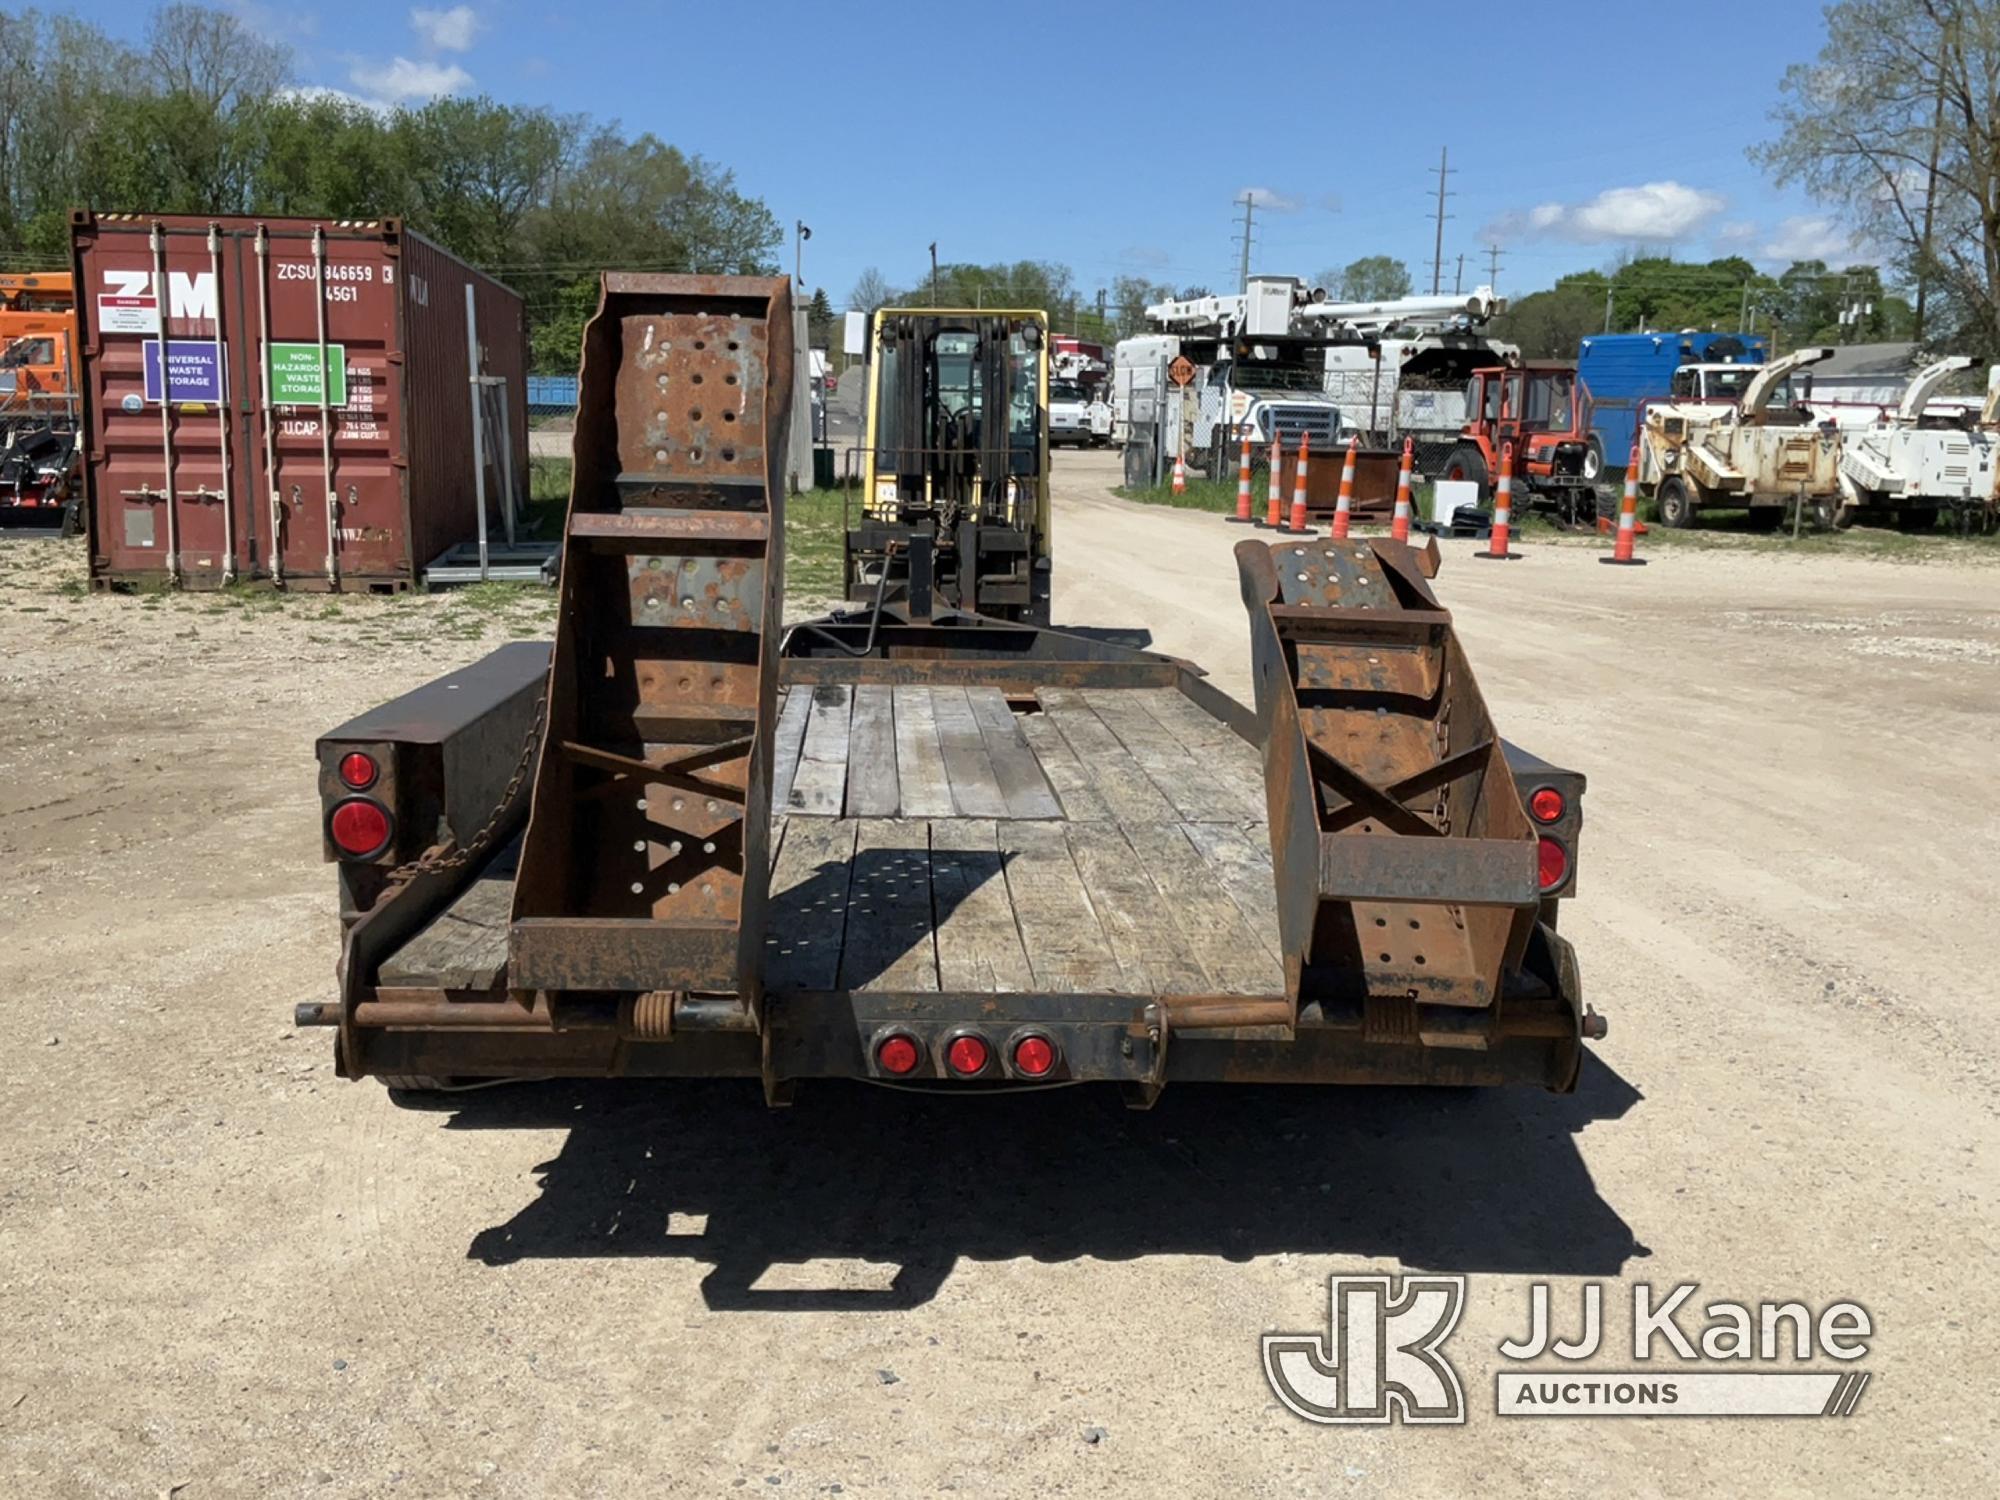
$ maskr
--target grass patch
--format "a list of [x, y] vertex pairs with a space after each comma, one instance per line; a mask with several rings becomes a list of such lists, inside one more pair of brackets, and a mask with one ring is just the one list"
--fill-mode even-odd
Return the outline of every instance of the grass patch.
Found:
[[[1204, 479], [1188, 479], [1184, 494], [1174, 494], [1170, 483], [1147, 487], [1117, 487], [1112, 492], [1119, 497], [1139, 503], [1220, 513], [1233, 514], [1237, 505], [1236, 482]], [[1266, 491], [1258, 487], [1257, 477], [1253, 474], [1253, 513], [1262, 514], [1257, 508], [1266, 504]], [[1284, 502], [1289, 512], [1289, 495]]]
[[844, 596], [843, 555], [847, 492], [839, 490], [811, 490], [785, 498], [785, 550], [786, 592], [790, 597], [839, 600]]

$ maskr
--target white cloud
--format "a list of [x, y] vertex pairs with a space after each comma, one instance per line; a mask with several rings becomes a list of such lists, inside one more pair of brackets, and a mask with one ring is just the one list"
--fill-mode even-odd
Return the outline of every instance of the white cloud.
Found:
[[481, 22], [470, 5], [460, 4], [444, 10], [417, 8], [410, 12], [411, 23], [426, 48], [435, 51], [465, 52], [472, 46], [476, 34], [481, 28]]
[[1754, 221], [1738, 221], [1727, 222], [1719, 227], [1713, 237], [1716, 246], [1739, 247], [1755, 243], [1762, 235], [1762, 230]]
[[431, 61], [414, 61], [398, 56], [387, 62], [359, 62], [350, 71], [350, 80], [369, 96], [389, 104], [420, 102], [461, 91], [473, 83], [472, 75], [459, 66]]
[[1299, 206], [1297, 200], [1270, 188], [1251, 186], [1241, 190], [1237, 196], [1238, 203], [1247, 196], [1256, 208], [1271, 212], [1291, 212]]
[[323, 85], [300, 85], [282, 88], [276, 91], [276, 97], [282, 100], [295, 100], [303, 103], [338, 102], [376, 111], [384, 110], [387, 106], [381, 100], [361, 96], [351, 92]]
[[1588, 201], [1571, 204], [1548, 202], [1501, 216], [1486, 232], [1496, 237], [1528, 235], [1578, 243], [1671, 242], [1693, 235], [1726, 206], [1721, 195], [1669, 180], [1607, 189]]
[[1854, 236], [1825, 216], [1793, 216], [1785, 219], [1774, 229], [1761, 251], [1763, 259], [1788, 262], [1806, 260], [1833, 261], [1851, 256], [1856, 248]]

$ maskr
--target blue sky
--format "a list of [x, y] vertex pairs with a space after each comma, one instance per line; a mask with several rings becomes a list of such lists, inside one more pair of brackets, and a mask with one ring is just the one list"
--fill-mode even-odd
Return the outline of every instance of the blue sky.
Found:
[[[1798, 255], [1847, 260], [1847, 234], [1806, 197], [1776, 191], [1743, 150], [1770, 133], [1766, 114], [1785, 66], [1815, 56], [1824, 33], [1818, 5], [1797, 0], [1686, 0], [1667, 9], [1614, 3], [1247, 6], [1222, 3], [947, 5], [554, 3], [543, 1], [236, 0], [231, 9], [293, 49], [299, 80], [378, 100], [418, 102], [432, 91], [470, 92], [614, 119], [727, 165], [786, 225], [809, 223], [804, 275], [839, 304], [866, 265], [903, 285], [922, 275], [933, 238], [944, 261], [1046, 258], [1069, 263], [1086, 295], [1121, 273], [1233, 289], [1241, 194], [1260, 195], [1253, 270], [1304, 275], [1374, 252], [1401, 257], [1427, 288], [1439, 147], [1451, 148], [1445, 285], [1465, 252], [1467, 286], [1484, 280], [1485, 246], [1501, 245], [1500, 290], [1519, 295], [1634, 247], [1695, 259], [1736, 252], [1779, 267]], [[152, 0], [95, 0], [83, 9], [115, 32], [137, 38]]]

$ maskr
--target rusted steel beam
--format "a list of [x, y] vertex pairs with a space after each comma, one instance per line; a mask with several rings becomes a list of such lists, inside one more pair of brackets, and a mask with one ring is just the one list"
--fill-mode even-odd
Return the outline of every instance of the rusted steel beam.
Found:
[[510, 981], [514, 988], [587, 991], [728, 990], [756, 1013], [768, 874], [769, 794], [781, 607], [783, 480], [794, 358], [789, 285], [784, 279], [605, 274], [598, 311], [585, 330], [574, 467], [548, 713], [510, 931]]

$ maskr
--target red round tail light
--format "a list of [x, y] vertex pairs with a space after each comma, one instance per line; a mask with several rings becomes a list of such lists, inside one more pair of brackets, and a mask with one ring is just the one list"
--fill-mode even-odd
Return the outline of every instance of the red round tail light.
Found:
[[1532, 792], [1529, 803], [1531, 812], [1536, 820], [1543, 823], [1552, 823], [1561, 819], [1566, 811], [1566, 801], [1562, 793], [1554, 787], [1542, 787]]
[[990, 1056], [990, 1049], [983, 1039], [975, 1035], [961, 1035], [952, 1041], [947, 1050], [947, 1064], [953, 1072], [962, 1076], [973, 1076], [986, 1069]]
[[1052, 1071], [1056, 1060], [1055, 1048], [1047, 1038], [1037, 1035], [1029, 1035], [1019, 1040], [1014, 1047], [1013, 1060], [1015, 1070], [1026, 1078], [1043, 1078]]
[[379, 769], [374, 758], [360, 751], [352, 751], [343, 756], [338, 763], [338, 774], [343, 783], [353, 790], [363, 790], [373, 785], [379, 775]]
[[347, 856], [353, 858], [368, 858], [380, 853], [390, 841], [391, 827], [387, 811], [378, 803], [366, 798], [355, 798], [338, 804], [329, 820], [329, 833], [334, 844]]
[[876, 1062], [883, 1072], [897, 1076], [907, 1075], [916, 1069], [921, 1054], [915, 1041], [906, 1035], [896, 1034], [888, 1037], [879, 1044], [876, 1053]]
[[1551, 836], [1543, 835], [1538, 842], [1538, 870], [1541, 891], [1547, 892], [1562, 885], [1569, 874], [1568, 854], [1561, 842]]

